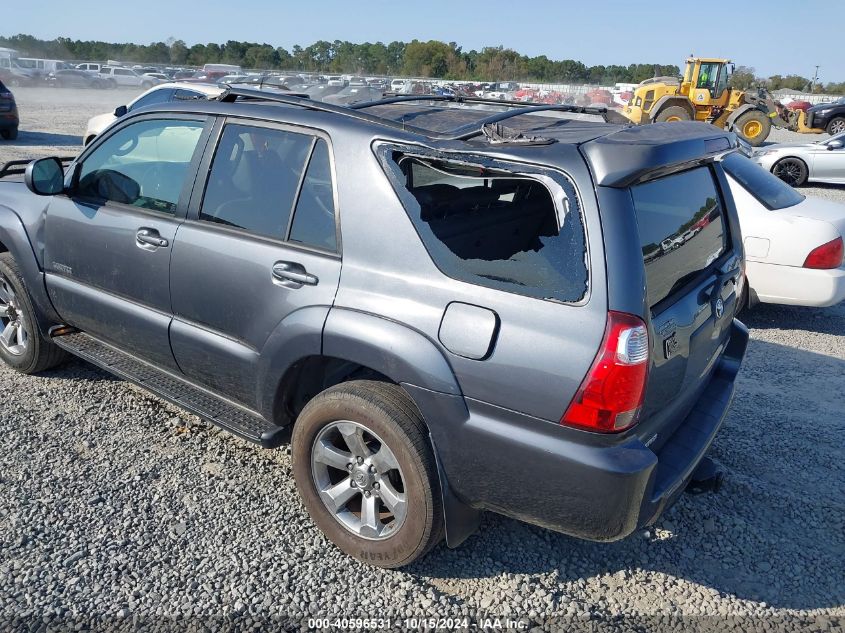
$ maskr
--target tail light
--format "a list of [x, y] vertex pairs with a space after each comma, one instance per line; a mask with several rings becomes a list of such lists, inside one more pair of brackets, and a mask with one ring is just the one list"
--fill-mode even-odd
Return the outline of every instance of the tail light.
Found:
[[636, 424], [642, 407], [647, 379], [650, 347], [648, 333], [644, 322], [634, 315], [610, 311], [601, 348], [589, 371], [561, 420], [561, 424], [583, 428], [588, 430], [608, 433], [622, 431]]
[[834, 269], [840, 267], [843, 262], [843, 255], [845, 250], [843, 247], [843, 240], [841, 236], [812, 250], [807, 257], [803, 265], [804, 268], [819, 269]]

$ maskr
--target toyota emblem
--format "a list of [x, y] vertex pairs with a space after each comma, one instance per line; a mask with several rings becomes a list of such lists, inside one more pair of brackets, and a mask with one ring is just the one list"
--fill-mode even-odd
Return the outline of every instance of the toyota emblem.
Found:
[[724, 312], [724, 304], [722, 299], [718, 298], [715, 303], [715, 307], [714, 307], [716, 319], [721, 318]]

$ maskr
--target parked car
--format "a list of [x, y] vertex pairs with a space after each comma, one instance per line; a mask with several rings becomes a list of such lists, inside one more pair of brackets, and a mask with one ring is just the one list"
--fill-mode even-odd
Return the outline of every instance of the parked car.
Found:
[[148, 76], [153, 78], [161, 82], [166, 82], [170, 80], [170, 77], [166, 74], [162, 72], [146, 72], [143, 76]]
[[87, 146], [91, 141], [116, 120], [137, 109], [151, 105], [169, 102], [212, 98], [221, 94], [225, 89], [214, 84], [172, 82], [159, 85], [145, 92], [125, 106], [120, 106], [110, 113], [104, 113], [93, 117], [88, 121], [83, 138], [83, 145]]
[[312, 99], [319, 101], [323, 100], [327, 97], [335, 94], [341, 91], [343, 88], [339, 86], [330, 86], [327, 84], [317, 84], [315, 85], [305, 87], [302, 91]]
[[845, 265], [843, 261], [843, 236], [845, 232], [845, 205], [815, 197], [806, 197], [782, 181], [738, 153], [726, 157], [723, 164], [738, 211], [746, 255], [747, 293], [743, 298], [750, 307], [758, 302], [822, 307], [833, 305], [845, 300]]
[[834, 102], [821, 104], [812, 107], [807, 110], [808, 119], [807, 124], [811, 127], [824, 129], [828, 134], [835, 135], [845, 132], [845, 96]]
[[88, 72], [95, 73], [99, 73], [104, 65], [99, 63], [89, 62], [77, 64], [75, 68], [81, 70]]
[[758, 148], [752, 151], [750, 156], [753, 161], [794, 187], [801, 186], [808, 182], [821, 182], [839, 184], [845, 184], [845, 131], [830, 138], [810, 142], [775, 144]]
[[[294, 478], [311, 518], [339, 548], [360, 560], [384, 567], [406, 566], [444, 538], [454, 548], [477, 528], [481, 510], [491, 510], [583, 538], [611, 542], [655, 522], [693, 480], [701, 488], [720, 479], [706, 453], [726, 414], [749, 335], [734, 317], [742, 282], [740, 226], [719, 158], [736, 147], [733, 135], [693, 121], [635, 128], [581, 120], [573, 129], [551, 116], [509, 121], [501, 113], [465, 104], [459, 114], [424, 101], [355, 109], [251, 90], [233, 90], [217, 101], [168, 102], [126, 114], [64, 168], [57, 158], [29, 163], [24, 177], [0, 180], [0, 228], [8, 251], [0, 255], [0, 360], [26, 375], [56, 366], [68, 351], [267, 448], [291, 439]], [[669, 254], [653, 257], [654, 246], [702, 217], [710, 221], [697, 235]], [[494, 123], [531, 126], [531, 135], [557, 142], [529, 145], [497, 138]]]
[[367, 86], [357, 86], [349, 85], [336, 93], [323, 97], [323, 102], [339, 105], [349, 105], [362, 102], [377, 100], [382, 98], [383, 94], [381, 90]]
[[95, 88], [99, 89], [105, 87], [105, 82], [101, 77], [83, 70], [73, 69], [65, 69], [52, 72], [46, 78], [48, 84], [54, 87], [65, 88], [73, 87], [76, 88]]
[[106, 87], [112, 88], [121, 87], [139, 87], [147, 89], [159, 83], [158, 79], [139, 74], [135, 71], [129, 68], [116, 67], [112, 66], [102, 66], [97, 74], [104, 83]]
[[0, 80], [0, 136], [6, 140], [17, 140], [19, 124], [19, 117], [17, 105], [13, 94], [10, 89], [5, 86]]

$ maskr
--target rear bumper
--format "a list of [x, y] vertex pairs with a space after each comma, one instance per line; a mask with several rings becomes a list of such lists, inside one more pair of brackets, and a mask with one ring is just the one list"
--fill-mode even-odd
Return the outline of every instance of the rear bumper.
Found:
[[14, 111], [10, 112], [0, 112], [0, 129], [17, 128], [19, 125], [19, 120], [17, 112]]
[[747, 347], [748, 329], [734, 320], [730, 340], [701, 397], [673, 436], [655, 453], [634, 435], [619, 439], [617, 444], [608, 445], [609, 437], [578, 431], [467, 399], [463, 422], [455, 419], [464, 399], [409, 388], [430, 426], [438, 458], [453, 493], [469, 506], [496, 512], [577, 537], [600, 542], [624, 538], [640, 527], [654, 523], [663, 511], [678, 498], [710, 446], [728, 410], [734, 391], [735, 379]]
[[766, 303], [820, 307], [825, 307], [837, 304], [845, 299], [845, 267], [827, 270], [810, 269], [751, 261], [747, 261], [747, 274], [749, 285], [755, 292], [760, 302]]

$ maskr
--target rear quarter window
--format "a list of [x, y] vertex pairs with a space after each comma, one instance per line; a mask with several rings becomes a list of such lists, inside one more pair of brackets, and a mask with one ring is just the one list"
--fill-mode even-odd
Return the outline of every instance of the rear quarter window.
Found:
[[674, 293], [698, 278], [726, 251], [728, 245], [722, 198], [710, 168], [706, 166], [667, 176], [632, 187], [631, 192], [637, 219], [641, 247], [646, 273], [648, 302], [652, 308], [671, 298]]
[[512, 165], [478, 156], [477, 164], [469, 160], [453, 161], [434, 154], [407, 154], [382, 148], [382, 160], [394, 186], [435, 265], [446, 275], [462, 281], [535, 298], [572, 303], [579, 302], [586, 296], [588, 285], [586, 239], [580, 205], [574, 186], [565, 176], [552, 170]]

